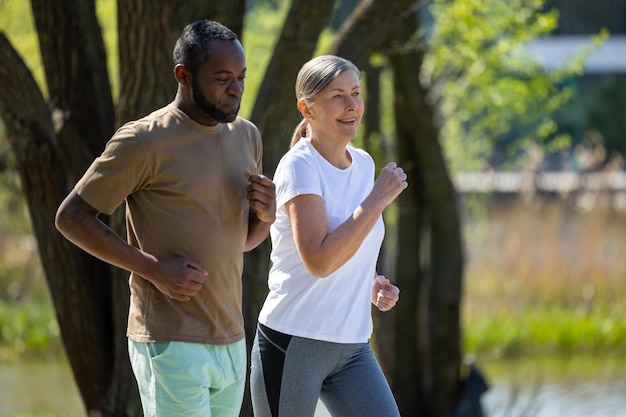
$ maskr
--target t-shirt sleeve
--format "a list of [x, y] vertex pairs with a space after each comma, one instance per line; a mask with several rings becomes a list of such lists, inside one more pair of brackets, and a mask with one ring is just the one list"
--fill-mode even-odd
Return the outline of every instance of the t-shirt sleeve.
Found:
[[76, 185], [75, 189], [78, 195], [94, 208], [105, 214], [110, 214], [132, 193], [145, 186], [148, 182], [150, 167], [148, 155], [144, 145], [139, 137], [137, 137], [132, 127], [124, 126], [118, 130], [106, 145], [102, 154], [96, 158]]
[[256, 164], [257, 174], [263, 174], [263, 166], [262, 162], [263, 156], [263, 149], [262, 138], [259, 131], [255, 126], [254, 132], [256, 151]]
[[309, 194], [322, 195], [321, 183], [319, 175], [319, 171], [315, 163], [312, 159], [300, 154], [293, 154], [287, 153], [279, 165], [275, 178], [277, 207], [280, 207], [298, 195]]

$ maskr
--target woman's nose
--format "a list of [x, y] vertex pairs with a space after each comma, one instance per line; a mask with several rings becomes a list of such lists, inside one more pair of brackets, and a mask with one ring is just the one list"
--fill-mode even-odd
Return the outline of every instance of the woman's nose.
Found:
[[354, 111], [356, 109], [357, 105], [355, 98], [350, 95], [349, 95], [346, 101], [346, 109]]

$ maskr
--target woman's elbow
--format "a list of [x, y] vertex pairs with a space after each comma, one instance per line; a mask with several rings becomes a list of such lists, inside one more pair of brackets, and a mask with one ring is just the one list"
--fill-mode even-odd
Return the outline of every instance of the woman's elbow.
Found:
[[317, 278], [322, 278], [320, 279], [326, 278], [333, 273], [336, 269], [323, 260], [318, 262], [306, 261], [305, 259], [304, 264], [310, 274]]

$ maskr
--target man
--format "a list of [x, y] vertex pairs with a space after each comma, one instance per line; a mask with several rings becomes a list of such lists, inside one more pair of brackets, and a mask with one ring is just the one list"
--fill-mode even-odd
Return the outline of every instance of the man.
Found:
[[[173, 54], [178, 91], [172, 103], [139, 120], [130, 122], [120, 128], [59, 207], [56, 216], [56, 227], [72, 242], [102, 260], [130, 271], [131, 299], [128, 322], [129, 353], [141, 396], [145, 416], [238, 416], [242, 402], [247, 364], [241, 301], [241, 280], [244, 252], [253, 249], [266, 238], [275, 216], [275, 191], [273, 182], [262, 175], [262, 145], [259, 132], [253, 124], [237, 116], [243, 91], [246, 68], [244, 51], [235, 34], [223, 25], [212, 21], [199, 21], [186, 26], [176, 44]], [[111, 214], [124, 201], [126, 202], [127, 242], [97, 218], [100, 213]]]

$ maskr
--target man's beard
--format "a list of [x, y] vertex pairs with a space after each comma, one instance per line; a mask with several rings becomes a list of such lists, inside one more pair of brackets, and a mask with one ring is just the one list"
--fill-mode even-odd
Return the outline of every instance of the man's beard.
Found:
[[205, 97], [201, 92], [195, 80], [192, 80], [192, 97], [194, 102], [196, 106], [209, 116], [216, 121], [220, 123], [228, 123], [233, 121], [236, 119], [239, 109], [239, 105], [234, 112], [230, 113], [226, 113], [218, 108], [208, 101]]

